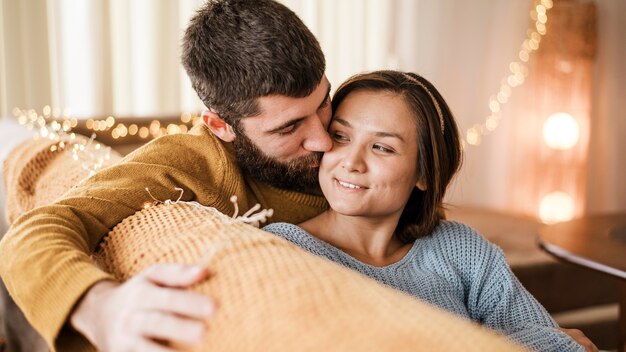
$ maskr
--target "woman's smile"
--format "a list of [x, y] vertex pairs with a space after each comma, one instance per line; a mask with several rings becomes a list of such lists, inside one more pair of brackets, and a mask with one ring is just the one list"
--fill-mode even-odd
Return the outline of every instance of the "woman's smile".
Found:
[[342, 189], [356, 191], [365, 190], [368, 188], [366, 187], [361, 185], [338, 179], [335, 179], [335, 184]]

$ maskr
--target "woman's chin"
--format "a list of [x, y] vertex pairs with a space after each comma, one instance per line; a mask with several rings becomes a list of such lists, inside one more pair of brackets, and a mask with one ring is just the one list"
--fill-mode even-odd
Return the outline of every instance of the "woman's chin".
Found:
[[348, 202], [342, 201], [333, 202], [329, 201], [329, 205], [332, 210], [336, 213], [347, 216], [359, 216], [364, 215], [362, 208], [363, 203], [356, 204], [352, 202]]

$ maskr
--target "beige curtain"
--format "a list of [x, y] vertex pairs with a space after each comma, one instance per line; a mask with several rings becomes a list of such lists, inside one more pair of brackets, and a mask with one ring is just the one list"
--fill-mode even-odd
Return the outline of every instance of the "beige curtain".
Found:
[[317, 37], [327, 58], [327, 76], [335, 87], [350, 76], [361, 71], [372, 70], [383, 67], [397, 67], [397, 58], [393, 47], [394, 23], [394, 10], [398, 1], [394, 0], [383, 1], [377, 0], [278, 0], [296, 12]]
[[3, 0], [0, 5], [0, 116], [6, 116], [10, 114], [12, 108], [16, 106], [42, 109], [44, 105], [50, 103], [52, 95], [49, 59], [48, 30], [48, 23], [45, 2], [37, 1]]
[[[202, 106], [192, 90], [179, 62], [179, 40], [190, 15], [203, 0], [3, 0], [0, 6], [0, 116], [8, 116], [14, 107], [41, 109], [46, 105], [58, 108], [60, 115], [66, 107], [71, 107], [71, 116], [159, 116], [200, 110]], [[489, 97], [499, 90], [501, 79], [509, 73], [509, 63], [515, 61], [529, 24], [530, 0], [505, 1], [495, 0], [458, 1], [450, 0], [281, 0], [299, 15], [318, 37], [327, 56], [329, 77], [335, 86], [355, 72], [383, 68], [393, 68], [414, 71], [431, 80], [441, 91], [454, 111], [462, 132], [485, 119], [489, 113]], [[621, 37], [626, 31], [626, 23], [619, 18], [626, 12], [626, 2], [619, 0], [598, 0], [598, 46], [594, 63], [589, 142], [586, 211], [595, 212], [626, 210], [626, 165], [622, 151], [626, 149], [626, 101], [623, 97], [626, 81], [626, 42]], [[464, 167], [452, 188], [449, 198], [450, 203], [518, 212], [527, 212], [537, 206], [534, 201], [524, 204], [514, 200], [514, 192], [535, 192], [528, 185], [514, 178], [518, 171], [530, 167], [530, 161], [515, 157], [516, 141], [529, 132], [516, 126], [528, 104], [519, 98], [527, 94], [528, 84], [515, 89], [509, 102], [502, 107], [502, 118], [498, 129], [484, 138], [480, 147], [467, 147]]]
[[0, 64], [0, 98], [0, 114], [7, 117], [14, 107], [33, 108], [40, 112], [48, 104], [59, 114], [69, 113], [76, 117], [99, 116], [158, 116], [179, 114], [183, 111], [199, 111], [202, 107], [179, 63], [180, 38], [190, 16], [203, 0], [92, 0], [86, 1], [64, 0], [3, 0], [0, 6], [2, 60]]

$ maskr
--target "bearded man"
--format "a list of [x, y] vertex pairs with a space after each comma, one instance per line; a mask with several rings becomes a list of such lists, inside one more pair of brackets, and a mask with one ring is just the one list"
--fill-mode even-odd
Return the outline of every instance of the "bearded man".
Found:
[[176, 199], [182, 187], [182, 201], [195, 201], [230, 215], [234, 211], [229, 197], [237, 195], [239, 207], [245, 211], [255, 204], [275, 210], [273, 221], [301, 222], [323, 211], [327, 204], [318, 192], [317, 171], [321, 154], [333, 146], [326, 130], [331, 117], [329, 83], [324, 74], [325, 60], [317, 40], [293, 12], [273, 0], [218, 0], [209, 2], [197, 12], [186, 30], [183, 42], [182, 62], [196, 91], [208, 109], [203, 115], [204, 124], [193, 129], [188, 134], [166, 136], [155, 140], [128, 155], [122, 162], [91, 177], [51, 205], [36, 209], [19, 218], [0, 244], [0, 272], [17, 304], [53, 350], [125, 350], [166, 351], [162, 342], [192, 344], [201, 342], [205, 327], [203, 321], [212, 315], [214, 308], [210, 298], [182, 290], [207, 277], [206, 269], [177, 265], [155, 265], [122, 285], [93, 264], [90, 257], [101, 239], [119, 222], [139, 210], [152, 199]]

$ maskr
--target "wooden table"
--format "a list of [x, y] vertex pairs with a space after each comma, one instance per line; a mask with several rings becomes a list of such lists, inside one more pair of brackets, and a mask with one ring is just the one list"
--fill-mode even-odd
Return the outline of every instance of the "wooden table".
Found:
[[539, 232], [539, 243], [542, 249], [560, 259], [611, 275], [618, 281], [618, 296], [620, 308], [619, 319], [619, 351], [626, 352], [626, 213], [618, 213], [603, 215], [592, 215], [569, 221], [543, 227]]

